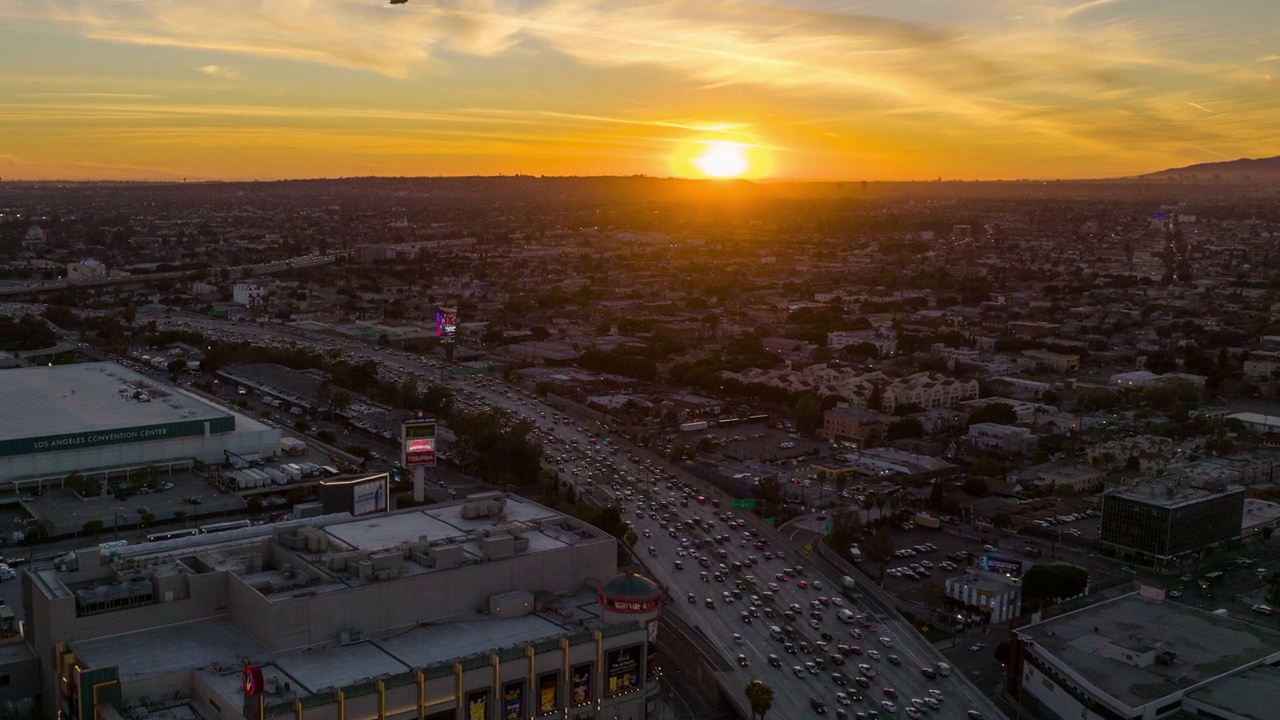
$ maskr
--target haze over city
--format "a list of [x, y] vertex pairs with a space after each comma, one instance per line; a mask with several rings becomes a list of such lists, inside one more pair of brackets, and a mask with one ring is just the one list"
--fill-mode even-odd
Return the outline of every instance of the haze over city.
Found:
[[5, 179], [136, 180], [263, 179], [382, 175], [631, 175], [819, 180], [1090, 178], [1129, 176], [1193, 163], [1276, 154], [1280, 5], [1264, 0], [1218, 4], [1189, 1], [939, 0], [849, 3], [802, 0], [625, 3], [608, 0], [485, 1], [253, 0], [195, 3], [12, 0], [0, 5], [0, 176]]

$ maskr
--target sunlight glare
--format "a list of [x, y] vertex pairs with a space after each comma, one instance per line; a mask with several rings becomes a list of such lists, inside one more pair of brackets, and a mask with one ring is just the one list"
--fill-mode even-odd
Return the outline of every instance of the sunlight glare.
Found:
[[728, 141], [712, 141], [706, 143], [707, 148], [700, 156], [693, 158], [693, 162], [703, 174], [709, 177], [722, 178], [738, 177], [745, 173], [749, 167], [747, 155], [742, 144]]

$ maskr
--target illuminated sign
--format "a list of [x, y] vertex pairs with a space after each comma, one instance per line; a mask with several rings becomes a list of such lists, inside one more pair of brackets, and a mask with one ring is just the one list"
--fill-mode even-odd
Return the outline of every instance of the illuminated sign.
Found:
[[451, 339], [455, 336], [458, 322], [458, 312], [456, 308], [440, 307], [436, 314], [436, 336], [443, 339]]
[[467, 720], [488, 720], [488, 714], [489, 691], [487, 687], [485, 689], [469, 692], [466, 696], [466, 714]]
[[538, 677], [538, 703], [539, 713], [544, 715], [554, 713], [559, 707], [558, 691], [559, 687], [559, 672], [549, 672]]
[[260, 667], [256, 666], [246, 666], [242, 669], [241, 680], [241, 684], [246, 697], [254, 697], [263, 690], [264, 686], [263, 676]]
[[984, 555], [976, 558], [974, 566], [979, 569], [990, 572], [994, 572], [1015, 577], [1020, 577], [1022, 573], [1022, 563], [1020, 560], [992, 555]]
[[602, 607], [608, 610], [623, 613], [647, 613], [657, 611], [661, 606], [661, 598], [656, 598], [640, 600], [611, 598], [602, 594], [599, 599]]
[[570, 696], [572, 705], [576, 707], [586, 705], [592, 701], [592, 667], [589, 662], [573, 667], [571, 674]]
[[522, 720], [524, 715], [524, 682], [522, 680], [508, 683], [503, 686], [502, 707], [503, 720]]
[[405, 467], [434, 467], [436, 463], [436, 418], [428, 418], [423, 415], [415, 418], [407, 419], [402, 422], [403, 454], [403, 462]]
[[605, 692], [607, 696], [612, 697], [628, 693], [640, 689], [640, 657], [644, 646], [638, 645], [607, 652], [605, 660], [606, 686]]

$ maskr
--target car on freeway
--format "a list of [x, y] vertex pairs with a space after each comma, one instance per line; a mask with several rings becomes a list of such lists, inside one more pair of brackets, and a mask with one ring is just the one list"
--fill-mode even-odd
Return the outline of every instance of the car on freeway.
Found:
[[810, 705], [815, 714], [822, 715], [826, 714], [827, 709], [825, 703], [818, 699], [810, 697]]

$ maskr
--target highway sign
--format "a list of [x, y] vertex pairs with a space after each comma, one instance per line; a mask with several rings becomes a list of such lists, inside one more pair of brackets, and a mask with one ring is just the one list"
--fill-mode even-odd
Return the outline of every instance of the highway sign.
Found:
[[733, 509], [755, 509], [756, 505], [756, 500], [752, 498], [748, 498], [746, 499], [735, 499], [733, 502]]

